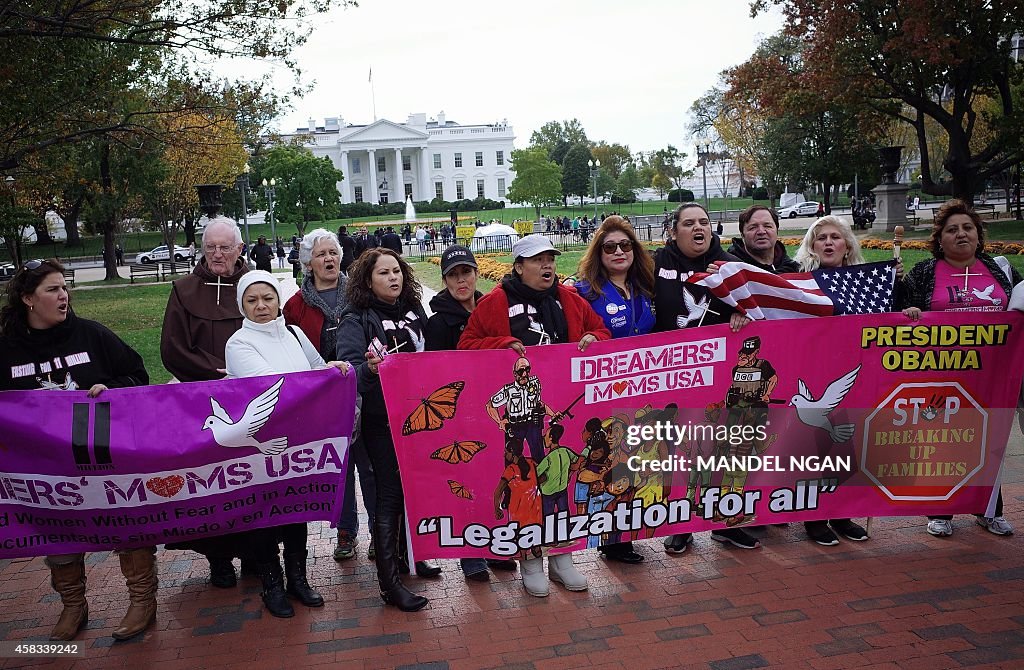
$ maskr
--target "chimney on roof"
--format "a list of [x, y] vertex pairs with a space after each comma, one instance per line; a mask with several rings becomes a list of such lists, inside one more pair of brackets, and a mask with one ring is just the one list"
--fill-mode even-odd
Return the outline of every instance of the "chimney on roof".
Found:
[[313, 133], [316, 129], [316, 120], [313, 118], [309, 118], [308, 123], [308, 131]]
[[441, 127], [445, 126], [446, 123], [445, 118], [445, 114], [443, 110], [438, 113], [437, 120], [438, 126]]

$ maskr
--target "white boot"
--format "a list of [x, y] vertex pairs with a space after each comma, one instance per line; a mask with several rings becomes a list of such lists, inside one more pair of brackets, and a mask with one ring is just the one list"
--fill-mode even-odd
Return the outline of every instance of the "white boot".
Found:
[[579, 572], [573, 564], [572, 557], [572, 553], [564, 553], [566, 554], [553, 555], [549, 556], [549, 574], [551, 580], [561, 583], [567, 590], [574, 591], [583, 591], [588, 589], [588, 582], [586, 576]]
[[543, 558], [526, 558], [521, 561], [521, 572], [525, 590], [531, 595], [538, 597], [546, 597], [549, 593], [549, 584], [547, 579], [544, 574], [543, 565]]

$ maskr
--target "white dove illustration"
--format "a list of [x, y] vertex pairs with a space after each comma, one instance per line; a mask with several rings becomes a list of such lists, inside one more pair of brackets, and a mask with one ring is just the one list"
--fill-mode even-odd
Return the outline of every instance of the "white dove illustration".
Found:
[[234, 422], [214, 397], [210, 398], [213, 413], [205, 419], [202, 430], [210, 429], [218, 445], [226, 447], [253, 447], [266, 455], [277, 455], [288, 447], [288, 437], [274, 438], [265, 442], [257, 441], [254, 436], [268, 421], [276, 406], [284, 379], [283, 377], [273, 385], [250, 402], [239, 422]]
[[861, 366], [859, 366], [839, 379], [830, 383], [820, 398], [814, 399], [804, 380], [798, 380], [798, 394], [793, 396], [790, 401], [790, 405], [796, 407], [798, 417], [802, 423], [809, 426], [823, 429], [829, 433], [832, 440], [837, 443], [849, 440], [854, 432], [854, 424], [842, 424], [833, 426], [828, 416], [839, 404], [855, 383]]
[[704, 315], [709, 305], [709, 299], [705, 296], [698, 302], [688, 290], [681, 289], [683, 300], [683, 304], [687, 314], [686, 316], [681, 315], [677, 316], [677, 327], [682, 328], [686, 328], [690, 323], [699, 321]]
[[972, 293], [979, 299], [991, 302], [998, 307], [1001, 303], [1001, 299], [992, 297], [991, 295], [995, 287], [995, 284], [988, 286], [985, 290], [972, 289]]

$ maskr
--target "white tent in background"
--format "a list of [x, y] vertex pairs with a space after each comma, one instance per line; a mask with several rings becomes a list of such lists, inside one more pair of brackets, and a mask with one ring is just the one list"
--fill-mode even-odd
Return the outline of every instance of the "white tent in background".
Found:
[[495, 223], [479, 227], [475, 230], [471, 248], [474, 252], [503, 251], [507, 252], [514, 243], [519, 240], [519, 235], [513, 227], [499, 223]]

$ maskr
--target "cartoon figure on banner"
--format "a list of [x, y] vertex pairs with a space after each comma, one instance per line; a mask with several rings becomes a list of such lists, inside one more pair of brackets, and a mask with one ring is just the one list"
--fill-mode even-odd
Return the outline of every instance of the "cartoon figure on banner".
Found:
[[537, 464], [538, 482], [542, 498], [543, 515], [553, 515], [560, 511], [570, 512], [568, 495], [569, 479], [572, 474], [579, 471], [590, 452], [590, 446], [586, 447], [580, 455], [570, 448], [561, 444], [560, 441], [564, 433], [564, 426], [554, 422], [545, 433], [545, 445], [547, 452], [544, 458]]
[[[737, 364], [732, 371], [732, 382], [724, 403], [716, 403], [708, 407], [706, 414], [715, 421], [723, 405], [727, 410], [726, 425], [732, 433], [732, 426], [763, 427], [767, 425], [769, 404], [782, 404], [786, 401], [769, 398], [778, 383], [778, 376], [770, 362], [759, 357], [761, 339], [756, 336], [744, 340], [738, 355]], [[730, 462], [730, 468], [725, 471], [721, 485], [723, 495], [730, 492], [743, 493], [748, 471], [739, 467], [745, 457], [765, 453], [777, 436], [773, 434], [762, 440], [756, 437], [742, 440], [736, 445], [734, 440], [719, 440], [718, 455], [729, 458], [738, 457], [735, 463]], [[741, 514], [725, 521], [728, 526], [735, 526], [753, 521], [754, 517], [747, 517]]]
[[[611, 497], [604, 510], [613, 513], [617, 505], [621, 503], [627, 503], [638, 497], [636, 488], [633, 484], [633, 473], [625, 462], [616, 464], [605, 474], [605, 489]], [[613, 531], [602, 538], [602, 544], [613, 544], [625, 541], [621, 531]]]
[[[506, 466], [502, 474], [493, 496], [495, 520], [504, 520], [507, 512], [508, 522], [518, 522], [520, 529], [528, 525], [542, 525], [542, 506], [536, 467], [533, 460], [524, 456], [522, 452], [522, 441], [506, 442], [505, 453]], [[533, 547], [532, 552], [535, 557], [541, 557], [541, 547]]]
[[[601, 418], [593, 417], [587, 421], [581, 435], [586, 447], [586, 459], [577, 476], [574, 499], [577, 505], [577, 514], [591, 514], [604, 510], [614, 496], [606, 490], [607, 476], [613, 466], [607, 434], [602, 427]], [[597, 536], [589, 536], [587, 543], [588, 548], [598, 547], [601, 538]]]
[[[522, 443], [525, 439], [529, 446], [530, 456], [534, 463], [538, 463], [545, 457], [542, 436], [544, 417], [548, 416], [555, 420], [556, 414], [541, 398], [541, 384], [539, 378], [530, 374], [531, 368], [529, 360], [521, 356], [515, 363], [513, 369], [514, 381], [503, 385], [491, 398], [486, 407], [487, 414], [506, 435], [506, 443], [510, 440], [519, 442], [519, 451], [522, 452]], [[501, 407], [506, 409], [503, 417], [498, 414]]]
[[[642, 501], [644, 508], [663, 501], [665, 497], [665, 483], [663, 473], [659, 470], [648, 469], [643, 466], [654, 461], [660, 461], [669, 458], [668, 447], [664, 440], [651, 439], [641, 444], [635, 455], [639, 460], [639, 468], [633, 475], [634, 498]], [[649, 404], [635, 413], [635, 424], [639, 426], [670, 422], [677, 416], [678, 406], [671, 402], [663, 409], [652, 409]], [[653, 537], [654, 529], [644, 529], [644, 538]], [[641, 531], [634, 531], [632, 539], [637, 540]]]

